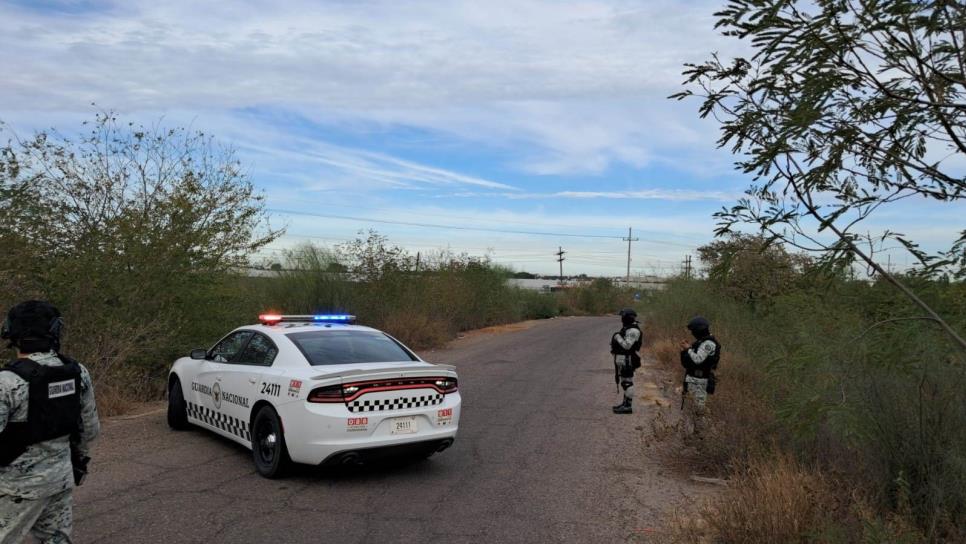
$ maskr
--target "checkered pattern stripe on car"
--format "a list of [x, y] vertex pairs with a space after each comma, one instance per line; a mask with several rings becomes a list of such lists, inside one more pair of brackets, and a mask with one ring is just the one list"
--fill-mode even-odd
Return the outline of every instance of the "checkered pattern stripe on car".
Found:
[[189, 416], [214, 427], [228, 432], [246, 440], [251, 440], [249, 427], [248, 423], [239, 419], [210, 409], [193, 403], [187, 403], [187, 411]]
[[366, 412], [398, 410], [438, 405], [442, 403], [444, 398], [443, 394], [426, 395], [409, 397], [400, 397], [391, 399], [371, 400], [359, 400], [353, 401], [348, 404], [348, 408], [350, 412]]

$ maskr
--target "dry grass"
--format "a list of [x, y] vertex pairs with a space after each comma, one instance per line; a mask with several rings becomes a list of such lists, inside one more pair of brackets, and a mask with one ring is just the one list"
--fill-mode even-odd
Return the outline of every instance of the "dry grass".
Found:
[[414, 349], [421, 349], [443, 345], [455, 334], [451, 329], [451, 325], [441, 318], [434, 318], [421, 313], [395, 312], [386, 318], [381, 328], [405, 344]]
[[138, 368], [132, 367], [113, 368], [110, 372], [99, 372], [95, 364], [91, 371], [94, 377], [95, 396], [100, 416], [107, 417], [128, 413], [135, 410], [147, 401], [163, 399], [165, 394], [163, 380], [148, 375]]
[[679, 362], [679, 354], [680, 350], [677, 344], [672, 339], [666, 338], [659, 338], [651, 341], [649, 349], [659, 364], [667, 370], [675, 370], [680, 369]]
[[123, 388], [117, 387], [105, 386], [95, 387], [95, 396], [99, 414], [102, 417], [108, 417], [128, 413], [145, 401], [134, 398], [126, 393]]
[[856, 485], [846, 485], [821, 470], [804, 466], [789, 455], [773, 454], [754, 458], [744, 470], [734, 473], [727, 492], [686, 512], [677, 512], [671, 520], [667, 531], [669, 544], [715, 543], [720, 544], [821, 543], [826, 544], [860, 542], [872, 544], [921, 544], [928, 541], [909, 521], [908, 516], [895, 514], [884, 521]]
[[787, 456], [756, 459], [743, 471], [734, 475], [733, 484], [721, 499], [705, 503], [697, 514], [677, 515], [671, 525], [672, 542], [701, 542], [761, 544], [829, 541], [834, 535], [825, 533], [824, 529], [830, 520], [842, 519], [842, 511], [847, 509], [833, 483], [822, 473], [808, 469]]

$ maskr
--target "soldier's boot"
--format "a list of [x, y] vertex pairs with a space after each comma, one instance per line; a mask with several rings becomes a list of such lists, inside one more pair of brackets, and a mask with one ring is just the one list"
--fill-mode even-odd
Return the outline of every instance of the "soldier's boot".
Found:
[[613, 412], [616, 414], [629, 414], [633, 413], [632, 406], [632, 401], [626, 397], [622, 404], [613, 407]]

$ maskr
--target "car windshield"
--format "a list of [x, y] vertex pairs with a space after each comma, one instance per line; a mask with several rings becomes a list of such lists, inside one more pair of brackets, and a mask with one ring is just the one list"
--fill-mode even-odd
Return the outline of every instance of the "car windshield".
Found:
[[297, 346], [312, 366], [360, 363], [396, 362], [417, 360], [412, 354], [391, 338], [380, 332], [356, 330], [321, 330], [286, 334]]

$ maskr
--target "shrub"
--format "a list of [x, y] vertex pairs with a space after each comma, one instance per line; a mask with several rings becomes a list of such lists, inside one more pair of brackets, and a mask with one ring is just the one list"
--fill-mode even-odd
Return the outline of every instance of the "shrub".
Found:
[[[740, 303], [708, 282], [676, 282], [647, 301], [659, 361], [675, 366], [677, 331], [692, 313], [706, 314], [723, 345], [719, 387], [710, 404], [716, 430], [701, 445], [705, 458], [741, 477], [751, 467], [790, 456], [804, 461], [810, 469], [834, 481], [839, 501], [852, 508], [832, 524], [852, 539], [893, 530], [895, 539], [955, 540], [963, 537], [966, 515], [966, 402], [961, 392], [966, 384], [966, 360], [930, 322], [916, 319], [907, 302], [880, 284], [827, 279], [774, 296], [766, 307]], [[961, 285], [936, 283], [916, 287], [961, 324], [966, 311]], [[748, 508], [767, 506], [749, 501]]]
[[576, 315], [593, 315], [614, 314], [624, 307], [633, 306], [634, 301], [630, 290], [617, 288], [608, 278], [597, 278], [579, 287], [562, 290], [557, 293], [559, 304], [559, 314]]
[[454, 337], [458, 332], [532, 318], [543, 318], [557, 316], [552, 295], [511, 287], [507, 281], [511, 272], [482, 259], [446, 252], [424, 255], [419, 260], [374, 231], [367, 231], [354, 241], [331, 250], [311, 245], [304, 245], [287, 252], [281, 267], [268, 281], [264, 299], [268, 306], [279, 311], [293, 313], [336, 312], [347, 311], [357, 315], [360, 322], [383, 329], [415, 348], [436, 347]]
[[0, 249], [7, 257], [0, 269], [0, 301], [5, 307], [29, 297], [47, 298], [61, 309], [68, 324], [67, 351], [87, 364], [103, 397], [141, 396], [158, 389], [163, 364], [195, 343], [206, 328], [200, 322], [217, 314], [224, 305], [220, 295], [234, 281], [234, 270], [246, 264], [248, 255], [276, 238], [280, 233], [267, 227], [263, 201], [228, 148], [219, 147], [209, 135], [184, 129], [120, 125], [111, 113], [98, 115], [88, 133], [72, 141], [52, 131], [37, 134], [32, 138], [0, 149]]

